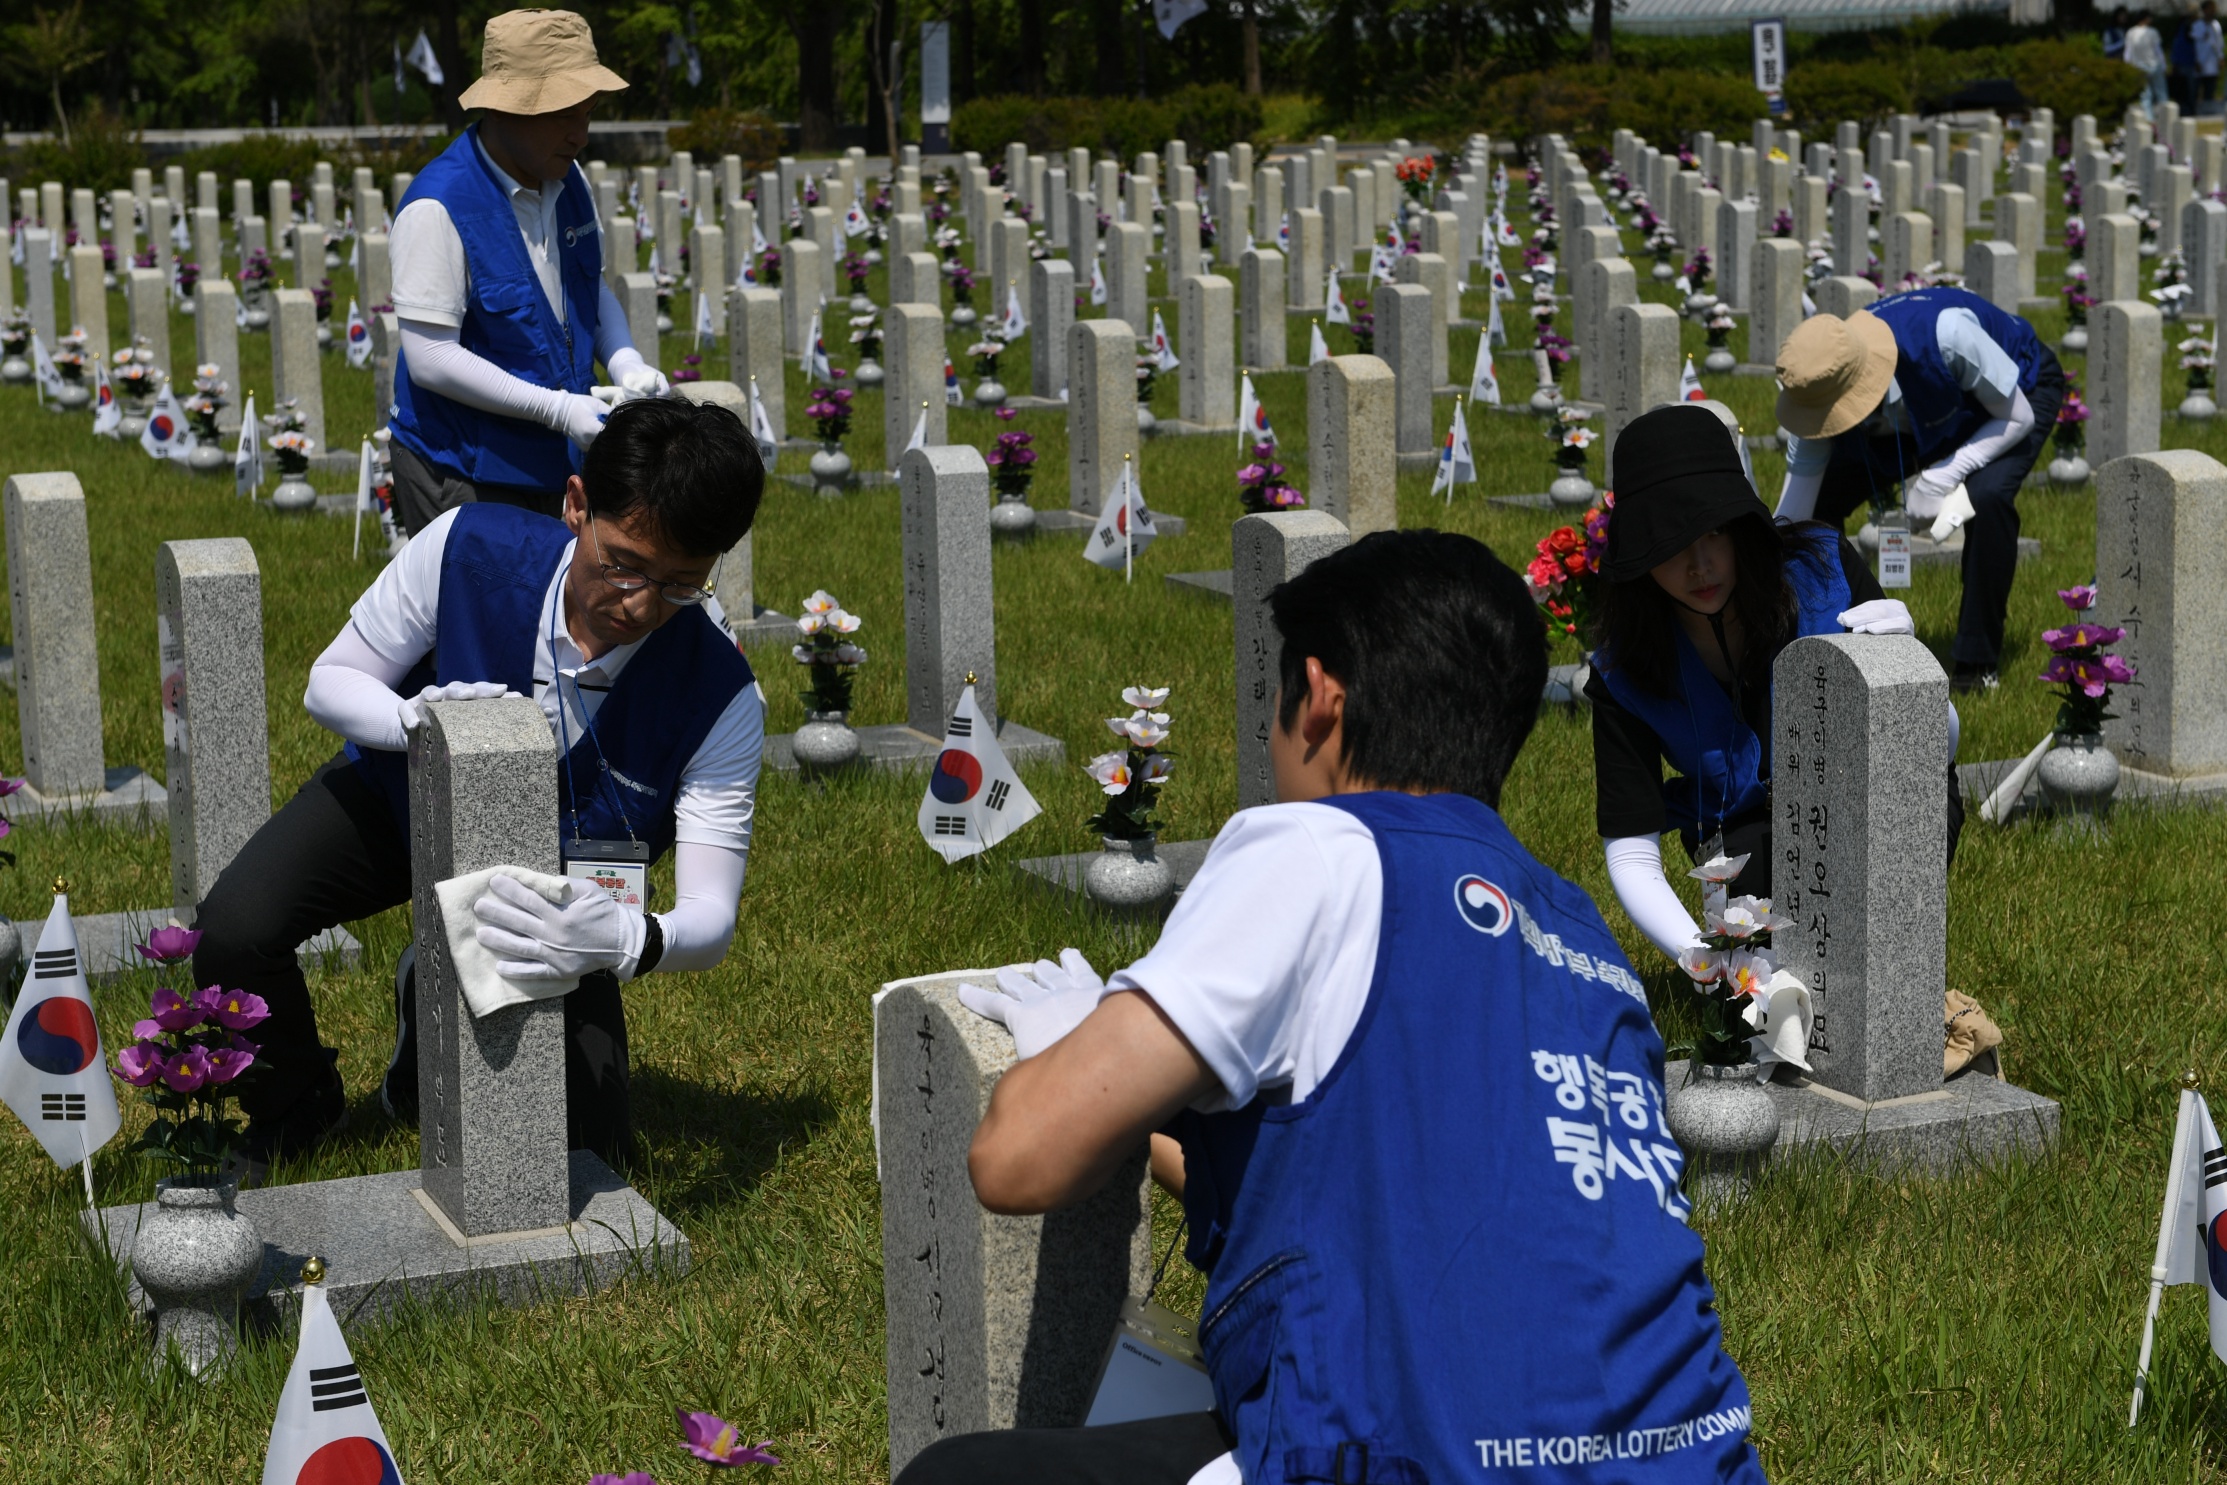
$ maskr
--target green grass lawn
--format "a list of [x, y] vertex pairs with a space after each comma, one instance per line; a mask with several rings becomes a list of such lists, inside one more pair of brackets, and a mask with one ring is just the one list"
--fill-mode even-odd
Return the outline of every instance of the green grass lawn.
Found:
[[[767, 778], [736, 944], [718, 971], [654, 978], [629, 993], [642, 1158], [633, 1179], [695, 1242], [693, 1273], [530, 1309], [419, 1313], [352, 1339], [404, 1475], [414, 1481], [584, 1482], [591, 1472], [647, 1469], [669, 1482], [694, 1476], [674, 1440], [673, 1407], [713, 1409], [774, 1446], [798, 1480], [886, 1478], [879, 1222], [868, 1117], [869, 993], [890, 978], [1083, 948], [1106, 971], [1143, 951], [1149, 937], [1024, 886], [1014, 859], [1086, 848], [1095, 790], [1081, 770], [1127, 682], [1171, 685], [1179, 769], [1166, 798], [1171, 838], [1208, 837], [1235, 807], [1231, 612], [1166, 586], [1167, 572], [1227, 566], [1239, 450], [1235, 437], [1154, 440], [1141, 455], [1147, 499], [1191, 524], [1141, 557], [1133, 586], [1082, 561], [1072, 538], [998, 548], [1000, 694], [1009, 716], [1067, 742], [1071, 766], [1025, 770], [1047, 813], [988, 859], [946, 868], [916, 837], [917, 780]], [[2227, 1404], [2195, 1294], [2169, 1294], [2143, 1427], [2123, 1426], [2180, 1069], [2225, 1070], [2215, 864], [2227, 831], [2218, 812], [2122, 810], [2104, 841], [2065, 841], [2046, 827], [1969, 828], [1951, 882], [1948, 982], [1982, 1001], [2005, 1029], [2009, 1073], [2064, 1104], [2062, 1147], [2035, 1163], [1937, 1181], [1882, 1181], [1812, 1160], [1783, 1160], [1748, 1204], [1702, 1217], [1729, 1342], [1754, 1391], [1757, 1440], [1772, 1477], [1796, 1481], [2215, 1479]], [[256, 1479], [292, 1340], [250, 1344], [232, 1377], [211, 1388], [143, 1377], [144, 1341], [113, 1276], [76, 1238], [79, 1178], [55, 1170], [12, 1120], [0, 1127], [0, 1480], [234, 1482]], [[263, 563], [274, 804], [336, 746], [300, 709], [305, 674], [380, 561], [351, 561], [345, 521], [282, 517], [87, 433], [88, 418], [39, 412], [28, 388], [0, 388], [0, 471], [75, 470], [88, 496], [108, 759], [161, 772], [152, 564], [162, 539], [246, 535]], [[757, 527], [758, 602], [785, 611], [822, 586], [867, 620], [857, 721], [904, 719], [898, 496], [884, 487], [830, 502], [776, 481]], [[1963, 702], [1965, 760], [2021, 755], [2051, 724], [2037, 632], [2062, 614], [2052, 590], [2092, 576], [2093, 495], [2034, 490], [2021, 503], [2043, 557], [2019, 572], [2001, 691]], [[355, 925], [365, 965], [314, 982], [353, 1102], [348, 1129], [292, 1179], [409, 1168], [417, 1136], [380, 1115], [374, 1093], [391, 1035], [387, 984], [409, 925], [400, 911]], [[1593, 827], [1586, 718], [1545, 713], [1507, 788], [1507, 818], [1530, 850], [1594, 894], [1660, 1001], [1673, 977], [1613, 904]], [[167, 902], [169, 848], [160, 835], [22, 828], [0, 910], [36, 921], [59, 874], [82, 912]], [[1482, 498], [1544, 488], [1552, 463], [1537, 420], [1479, 411], [1471, 418], [1483, 485], [1441, 503], [1422, 474], [1400, 480], [1401, 521], [1474, 533], [1517, 566], [1558, 519]], [[324, 361], [329, 429], [342, 448], [371, 428], [370, 376]], [[1257, 378], [1298, 483], [1306, 488], [1303, 379], [1294, 371]], [[1954, 570], [1922, 569], [1909, 596], [1924, 641], [1946, 656], [1959, 596]], [[1012, 425], [1038, 435], [1040, 507], [1066, 502], [1061, 417], [1027, 412]], [[94, 1162], [103, 1201], [146, 1198], [154, 1177], [118, 1144]], [[801, 721], [794, 667], [778, 645], [757, 653], [778, 731]], [[104, 1037], [115, 1048], [153, 982], [144, 976], [98, 992]], [[1713, 382], [1754, 432], [1772, 428], [1767, 377]], [[862, 469], [882, 468], [879, 393], [863, 393], [850, 449]], [[2227, 432], [2167, 421], [2165, 443], [2227, 455]], [[950, 437], [985, 446], [1002, 424], [975, 410], [953, 411]], [[244, 377], [269, 403], [266, 338], [243, 338]], [[21, 757], [14, 708], [0, 705], [0, 760]], [[1529, 392], [1520, 348], [1500, 363], [1512, 401]], [[1467, 383], [1474, 331], [1456, 332], [1453, 379]], [[1027, 388], [1026, 341], [1001, 370], [1008, 387]], [[178, 371], [190, 369], [191, 321], [173, 321]], [[804, 433], [802, 379], [790, 370], [791, 433]], [[1764, 453], [1757, 477], [1774, 494], [1782, 467]], [[1174, 1302], [1196, 1305], [1202, 1284], [1183, 1275]], [[2043, 260], [2045, 293], [2063, 277], [2055, 253]], [[1154, 405], [1174, 415], [1172, 378]]]

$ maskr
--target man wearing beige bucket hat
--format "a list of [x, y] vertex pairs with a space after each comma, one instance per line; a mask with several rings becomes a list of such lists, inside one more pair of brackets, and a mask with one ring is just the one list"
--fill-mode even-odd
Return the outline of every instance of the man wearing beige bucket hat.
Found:
[[1776, 515], [1783, 521], [1817, 519], [1838, 527], [1862, 504], [1894, 504], [1897, 487], [1912, 519], [1934, 522], [1937, 536], [1964, 527], [1963, 592], [1951, 682], [1961, 691], [1995, 686], [2020, 525], [2015, 496], [2047, 441], [2064, 393], [2063, 370], [2026, 321], [1965, 290], [1934, 287], [1891, 296], [1846, 318], [1821, 314], [1804, 321], [1785, 341], [1778, 356], [1778, 422], [1789, 436], [1787, 477]]
[[391, 237], [393, 300], [403, 335], [391, 417], [396, 513], [413, 537], [443, 511], [473, 500], [515, 504], [555, 517], [580, 455], [600, 429], [614, 394], [596, 395], [595, 363], [602, 363], [612, 384], [630, 393], [663, 393], [666, 381], [632, 344], [626, 317], [603, 276], [600, 223], [577, 158], [588, 142], [588, 116], [598, 96], [624, 89], [627, 82], [598, 62], [588, 23], [570, 11], [516, 10], [495, 16], [486, 24], [481, 77], [459, 100], [484, 114], [420, 174], [399, 207]]

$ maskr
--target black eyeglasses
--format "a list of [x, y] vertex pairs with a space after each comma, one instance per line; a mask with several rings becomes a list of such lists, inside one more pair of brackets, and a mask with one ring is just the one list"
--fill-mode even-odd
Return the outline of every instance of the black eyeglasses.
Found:
[[634, 570], [606, 561], [595, 526], [595, 517], [591, 514], [589, 518], [591, 537], [595, 544], [600, 575], [603, 581], [621, 592], [633, 593], [655, 585], [665, 602], [678, 606], [695, 606], [714, 596], [714, 587], [661, 582]]

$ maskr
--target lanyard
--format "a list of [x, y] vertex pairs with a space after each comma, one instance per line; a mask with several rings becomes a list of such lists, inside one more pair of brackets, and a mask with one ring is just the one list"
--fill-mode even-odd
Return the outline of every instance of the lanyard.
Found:
[[[571, 747], [563, 686], [564, 674], [556, 655], [558, 616], [564, 602], [563, 579], [560, 574], [549, 612], [547, 637], [552, 669], [551, 685], [557, 692], [557, 721], [561, 758], [560, 775], [566, 794], [567, 812], [572, 824], [571, 838], [577, 842], [582, 836], [569, 761]], [[629, 843], [638, 843], [623, 797], [608, 776], [613, 772], [601, 747], [597, 729], [575, 676], [573, 683], [573, 701], [580, 709], [586, 738], [595, 749], [602, 787], [607, 790], [627, 833]]]

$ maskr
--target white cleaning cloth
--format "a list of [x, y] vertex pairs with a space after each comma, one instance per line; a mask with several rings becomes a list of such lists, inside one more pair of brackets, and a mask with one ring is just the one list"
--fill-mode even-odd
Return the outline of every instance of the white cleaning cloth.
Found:
[[500, 955], [478, 942], [474, 903], [487, 893], [491, 879], [497, 875], [509, 876], [555, 905], [567, 905], [579, 883], [571, 879], [506, 864], [442, 881], [435, 884], [449, 955], [473, 1016], [483, 1018], [496, 1010], [567, 994], [578, 987], [579, 979], [520, 982], [504, 977], [497, 969]]
[[1976, 514], [1976, 508], [1965, 484], [1960, 482], [1944, 499], [1943, 504], [1932, 525], [1930, 534], [1936, 543], [1944, 542], [1961, 526]]

